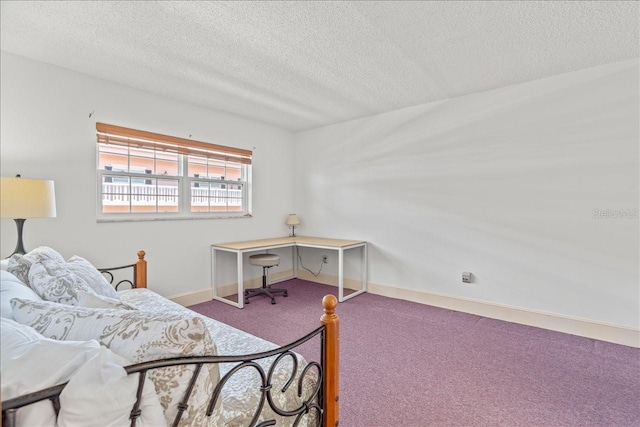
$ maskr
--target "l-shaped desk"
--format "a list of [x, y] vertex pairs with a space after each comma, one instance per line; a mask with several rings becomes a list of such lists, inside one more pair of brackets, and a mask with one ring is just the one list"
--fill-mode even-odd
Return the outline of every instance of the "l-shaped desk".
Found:
[[[300, 247], [334, 250], [338, 252], [338, 301], [342, 302], [366, 291], [367, 279], [367, 241], [334, 239], [313, 237], [296, 236], [247, 241], [215, 244], [211, 246], [212, 251], [211, 280], [213, 291], [213, 299], [241, 308], [244, 306], [243, 265], [243, 255], [248, 252], [267, 251], [271, 249], [291, 247], [294, 249]], [[237, 259], [238, 301], [236, 302], [218, 295], [218, 288], [216, 282], [216, 251], [230, 252], [236, 254]], [[362, 247], [361, 272], [362, 288], [344, 296], [344, 251]], [[296, 251], [292, 249], [293, 274], [291, 278], [297, 277], [298, 267]]]

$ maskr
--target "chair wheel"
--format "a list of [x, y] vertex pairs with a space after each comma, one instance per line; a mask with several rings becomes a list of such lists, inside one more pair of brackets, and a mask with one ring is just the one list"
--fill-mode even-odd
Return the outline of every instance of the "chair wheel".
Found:
[[272, 299], [271, 302], [272, 304], [276, 304], [276, 303], [275, 299]]

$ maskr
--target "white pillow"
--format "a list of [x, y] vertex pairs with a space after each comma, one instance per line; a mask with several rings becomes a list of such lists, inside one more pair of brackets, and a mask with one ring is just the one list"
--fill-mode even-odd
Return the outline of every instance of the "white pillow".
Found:
[[[61, 410], [58, 416], [58, 426], [73, 427], [82, 427], [94, 425], [105, 426], [127, 426], [131, 424], [130, 417], [131, 411], [136, 400], [136, 395], [139, 379], [139, 374], [128, 375], [122, 367], [128, 365], [128, 361], [102, 346], [100, 353], [82, 366], [71, 378], [60, 395]], [[154, 384], [146, 377], [139, 409], [140, 415], [136, 422], [136, 426], [143, 427], [155, 427], [166, 426], [163, 410], [155, 390]], [[86, 392], [91, 389], [91, 393]]]
[[29, 270], [34, 261], [49, 260], [60, 263], [64, 263], [65, 261], [61, 254], [49, 247], [42, 246], [34, 249], [26, 254], [16, 254], [12, 255], [8, 262], [7, 271], [13, 274], [21, 281], [27, 285], [30, 285], [29, 280]]
[[3, 363], [10, 358], [15, 351], [25, 344], [37, 341], [45, 338], [32, 328], [26, 325], [22, 325], [11, 319], [1, 318], [0, 320], [1, 324], [0, 335], [2, 338], [2, 344], [0, 347], [0, 362]]
[[55, 261], [47, 259], [33, 261], [29, 271], [29, 279], [30, 287], [40, 295], [43, 300], [72, 305], [78, 304], [78, 292], [82, 291], [94, 293], [91, 287], [87, 284], [85, 280], [66, 267], [64, 263], [59, 263]]
[[[8, 399], [70, 381], [61, 394], [61, 408], [58, 419], [58, 425], [70, 427], [95, 425], [95, 419], [100, 420], [100, 425], [129, 425], [128, 417], [136, 398], [138, 375], [127, 375], [122, 366], [128, 364], [126, 360], [100, 345], [95, 341], [58, 341], [45, 338], [31, 328], [8, 319], [1, 319], [2, 351], [0, 361], [0, 369], [3, 373], [1, 389], [3, 399]], [[17, 425], [32, 426], [56, 426], [56, 418], [51, 402], [47, 400], [17, 410]], [[141, 405], [141, 415], [137, 425], [153, 427], [165, 424], [161, 406], [152, 384], [147, 384], [143, 390]]]
[[79, 290], [78, 295], [78, 302], [77, 306], [81, 307], [90, 308], [114, 309], [129, 310], [135, 310], [136, 308], [120, 300]]
[[[84, 340], [95, 339], [116, 353], [135, 363], [182, 356], [217, 355], [217, 351], [203, 320], [196, 316], [180, 316], [136, 310], [92, 309], [58, 304], [46, 301], [36, 302], [19, 299], [12, 299], [13, 315], [18, 322], [34, 327], [37, 331], [46, 337], [64, 340]], [[148, 375], [154, 383], [168, 422], [172, 422], [177, 412], [177, 404], [181, 399], [187, 387], [191, 374], [195, 369], [191, 366], [175, 366], [149, 371]], [[208, 364], [201, 372], [189, 400], [189, 406], [182, 418], [180, 425], [207, 425], [206, 407], [216, 385], [219, 381], [219, 370], [217, 364]]]
[[[0, 370], [2, 374], [1, 391], [2, 399], [5, 400], [59, 384], [69, 378], [65, 375], [70, 374], [64, 365], [68, 361], [64, 360], [55, 370], [50, 368], [57, 362], [61, 362], [56, 353], [53, 354], [53, 358], [45, 363], [40, 360], [30, 366], [25, 363], [31, 360], [27, 357], [16, 360], [23, 363], [15, 363], [14, 359], [18, 359], [18, 352], [28, 353], [29, 348], [41, 349], [38, 344], [43, 337], [32, 328], [25, 325], [21, 325], [12, 320], [2, 317], [0, 321], [0, 334], [2, 341], [0, 356]], [[16, 414], [16, 425], [33, 426], [56, 426], [56, 416], [51, 403], [47, 400], [30, 405], [23, 409], [18, 410]], [[70, 343], [71, 347], [76, 343]]]
[[115, 299], [120, 299], [115, 289], [106, 279], [90, 262], [83, 258], [76, 255], [73, 255], [64, 266], [81, 278], [94, 290], [96, 294], [101, 295]]
[[37, 301], [42, 301], [42, 298], [31, 289], [12, 274], [4, 270], [0, 270], [0, 314], [2, 318], [13, 319], [13, 311], [10, 302], [10, 300], [17, 297], [18, 298]]

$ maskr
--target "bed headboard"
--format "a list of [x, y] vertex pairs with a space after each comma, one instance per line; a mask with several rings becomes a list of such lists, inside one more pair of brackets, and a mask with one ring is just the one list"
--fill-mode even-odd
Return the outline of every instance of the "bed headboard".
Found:
[[[147, 262], [144, 258], [146, 254], [144, 250], [139, 250], [137, 253], [138, 259], [135, 263], [122, 266], [106, 268], [98, 268], [98, 269], [116, 289], [116, 291], [121, 284], [127, 284], [133, 288], [147, 288]], [[126, 270], [128, 269], [132, 269], [131, 279], [120, 279], [114, 284], [116, 277], [115, 271]]]

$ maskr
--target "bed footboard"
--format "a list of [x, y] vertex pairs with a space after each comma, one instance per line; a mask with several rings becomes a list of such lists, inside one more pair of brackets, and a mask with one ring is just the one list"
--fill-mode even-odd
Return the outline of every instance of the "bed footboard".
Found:
[[[146, 254], [144, 250], [139, 250], [137, 253], [138, 259], [136, 263], [122, 266], [107, 268], [97, 268], [108, 280], [115, 288], [117, 290], [120, 285], [127, 284], [133, 288], [147, 288], [147, 262], [144, 258]], [[132, 268], [132, 278], [119, 280], [114, 284], [116, 277], [116, 272], [120, 270], [127, 270]]]
[[[338, 300], [332, 295], [326, 295], [322, 301], [324, 312], [320, 320], [321, 325], [315, 330], [294, 342], [273, 350], [255, 354], [232, 356], [200, 356], [173, 358], [140, 363], [124, 367], [128, 374], [140, 374], [137, 393], [138, 398], [130, 413], [131, 426], [135, 427], [140, 414], [140, 400], [148, 371], [169, 366], [182, 365], [196, 365], [183, 399], [177, 404], [178, 410], [173, 425], [178, 424], [188, 404], [193, 385], [204, 365], [212, 363], [231, 363], [235, 365], [221, 378], [212, 395], [207, 406], [207, 416], [211, 415], [224, 390], [224, 386], [235, 373], [244, 368], [257, 369], [261, 379], [260, 390], [260, 402], [248, 426], [257, 426], [262, 427], [276, 425], [276, 420], [266, 420], [256, 424], [265, 403], [279, 416], [293, 418], [296, 426], [300, 419], [310, 412], [314, 412], [319, 425], [326, 427], [338, 427], [339, 420], [339, 319], [335, 312]], [[277, 407], [272, 398], [271, 376], [279, 362], [285, 358], [291, 358], [293, 365], [290, 379], [285, 388], [289, 387], [298, 376], [297, 388], [300, 396], [302, 380], [316, 371], [313, 391], [298, 408], [286, 411]], [[16, 411], [21, 408], [40, 401], [50, 400], [56, 413], [60, 411], [60, 395], [66, 383], [1, 402], [3, 427], [15, 427]], [[321, 354], [321, 362], [311, 361], [298, 372], [297, 358], [292, 350], [316, 336], [320, 336]], [[255, 361], [266, 358], [275, 358], [267, 372]]]

